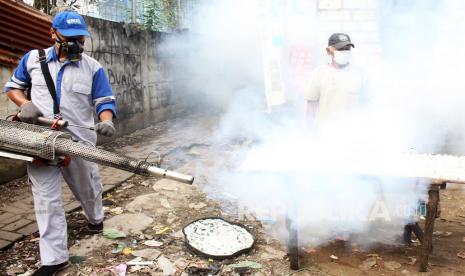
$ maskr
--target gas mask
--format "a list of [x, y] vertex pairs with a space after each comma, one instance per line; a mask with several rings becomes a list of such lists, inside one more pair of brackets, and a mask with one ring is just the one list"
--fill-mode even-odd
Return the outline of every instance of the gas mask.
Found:
[[58, 55], [59, 57], [63, 51], [65, 53], [68, 60], [73, 62], [80, 61], [82, 58], [82, 54], [84, 50], [84, 43], [77, 40], [73, 40], [65, 42], [61, 40], [57, 37], [56, 40], [59, 46]]
[[351, 60], [351, 52], [350, 50], [336, 51], [338, 50], [334, 51], [334, 62], [335, 62], [339, 65], [347, 65]]

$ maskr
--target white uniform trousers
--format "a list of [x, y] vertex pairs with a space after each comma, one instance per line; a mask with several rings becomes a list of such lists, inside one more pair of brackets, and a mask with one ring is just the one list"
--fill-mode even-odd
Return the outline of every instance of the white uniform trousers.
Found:
[[75, 197], [80, 203], [89, 222], [93, 224], [98, 224], [103, 221], [104, 215], [102, 204], [102, 188], [100, 176], [97, 165], [77, 157], [73, 157], [68, 167], [38, 166], [31, 164], [28, 165], [28, 175], [31, 183], [34, 200], [36, 218], [40, 235], [40, 256], [42, 265], [53, 265], [62, 263], [68, 260], [67, 237], [67, 226], [63, 204], [61, 197], [62, 193], [61, 186], [61, 174]]

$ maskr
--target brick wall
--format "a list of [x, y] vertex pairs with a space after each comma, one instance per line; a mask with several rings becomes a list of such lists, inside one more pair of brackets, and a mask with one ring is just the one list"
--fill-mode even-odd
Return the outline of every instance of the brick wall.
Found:
[[320, 32], [319, 40], [322, 44], [327, 40], [330, 34], [336, 32], [345, 32], [350, 36], [356, 46], [357, 52], [362, 50], [366, 53], [371, 53], [375, 55], [380, 52], [380, 47], [379, 43], [380, 37], [379, 8], [379, 0], [317, 0], [317, 21]]

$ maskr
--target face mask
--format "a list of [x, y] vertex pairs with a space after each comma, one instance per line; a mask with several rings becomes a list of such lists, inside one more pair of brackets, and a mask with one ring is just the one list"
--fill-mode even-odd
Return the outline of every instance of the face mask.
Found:
[[62, 52], [66, 53], [66, 56], [68, 60], [74, 62], [79, 61], [82, 59], [82, 55], [84, 48], [84, 43], [75, 40], [64, 42], [57, 38], [56, 40], [59, 45], [58, 56], [60, 56]]
[[336, 51], [338, 50], [334, 51], [334, 60], [337, 64], [342, 65], [347, 65], [351, 60], [351, 53], [349, 50], [341, 51]]

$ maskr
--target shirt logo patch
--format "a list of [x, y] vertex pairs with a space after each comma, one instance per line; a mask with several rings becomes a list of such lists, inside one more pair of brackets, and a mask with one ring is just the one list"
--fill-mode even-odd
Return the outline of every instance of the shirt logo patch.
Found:
[[81, 23], [80, 19], [76, 18], [72, 19], [68, 19], [65, 21], [69, 24], [81, 24]]

